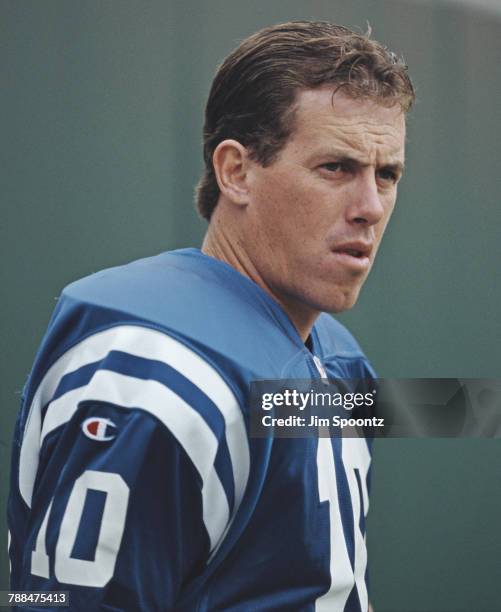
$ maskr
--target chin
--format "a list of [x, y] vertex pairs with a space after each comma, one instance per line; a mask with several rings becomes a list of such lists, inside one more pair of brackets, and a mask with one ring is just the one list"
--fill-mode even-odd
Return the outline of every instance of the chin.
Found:
[[326, 300], [322, 300], [322, 304], [320, 310], [325, 312], [340, 313], [351, 309], [356, 303], [358, 299], [360, 291], [360, 287], [355, 289], [347, 290], [340, 290], [334, 295], [329, 296]]

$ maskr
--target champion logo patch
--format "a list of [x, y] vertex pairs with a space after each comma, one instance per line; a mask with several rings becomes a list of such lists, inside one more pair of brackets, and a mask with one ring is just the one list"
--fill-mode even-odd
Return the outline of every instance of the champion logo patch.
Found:
[[109, 419], [101, 417], [90, 417], [83, 422], [82, 427], [82, 431], [88, 438], [99, 441], [108, 441], [113, 439], [116, 435], [116, 425]]

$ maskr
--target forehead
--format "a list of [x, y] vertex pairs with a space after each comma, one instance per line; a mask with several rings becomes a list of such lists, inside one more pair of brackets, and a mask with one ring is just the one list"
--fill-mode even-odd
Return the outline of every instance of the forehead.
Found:
[[335, 93], [333, 86], [309, 90], [301, 90], [296, 97], [295, 128], [289, 143], [299, 149], [325, 147], [341, 148], [348, 153], [356, 152], [365, 157], [382, 157], [403, 163], [405, 142], [405, 115], [399, 105], [384, 106], [372, 100], [362, 99], [358, 100], [343, 94], [341, 90]]

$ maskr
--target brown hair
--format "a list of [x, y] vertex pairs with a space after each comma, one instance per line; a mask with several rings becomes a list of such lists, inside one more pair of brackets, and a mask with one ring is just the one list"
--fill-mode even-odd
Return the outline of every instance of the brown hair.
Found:
[[370, 31], [365, 35], [356, 33], [344, 27], [326, 22], [301, 21], [281, 24], [263, 29], [246, 39], [227, 57], [219, 68], [213, 81], [206, 107], [203, 137], [205, 169], [196, 190], [197, 207], [201, 216], [209, 220], [220, 196], [211, 158], [219, 142], [229, 138], [235, 139], [248, 149], [252, 158], [265, 166], [273, 162], [281, 148], [285, 145], [294, 128], [295, 97], [299, 90], [316, 88], [326, 84], [331, 84], [353, 98], [370, 98], [386, 105], [400, 104], [404, 113], [409, 110], [414, 100], [415, 94], [404, 62], [380, 43], [370, 39]]

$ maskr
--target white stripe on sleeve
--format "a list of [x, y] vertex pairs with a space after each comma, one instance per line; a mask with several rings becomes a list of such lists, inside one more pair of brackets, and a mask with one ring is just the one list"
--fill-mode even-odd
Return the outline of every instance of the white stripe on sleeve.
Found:
[[225, 422], [225, 433], [233, 471], [235, 495], [234, 515], [242, 499], [249, 473], [249, 446], [242, 413], [233, 392], [217, 371], [194, 351], [165, 333], [141, 326], [128, 325], [116, 327], [94, 334], [70, 349], [53, 364], [41, 382], [34, 396], [25, 428], [20, 455], [19, 482], [22, 497], [30, 507], [38, 464], [39, 449], [46, 435], [56, 427], [69, 420], [81, 401], [88, 399], [108, 401], [127, 407], [140, 407], [154, 415], [169, 428], [188, 454], [203, 479], [204, 520], [211, 540], [211, 548], [217, 543], [228, 521], [228, 505], [225, 493], [213, 465], [217, 447], [216, 437], [201, 415], [168, 388], [157, 381], [140, 379], [104, 370], [97, 371], [88, 386], [70, 391], [50, 403], [43, 425], [41, 421], [41, 410], [52, 398], [62, 377], [86, 364], [103, 360], [111, 350], [122, 351], [135, 356], [166, 363], [188, 379], [212, 400], [221, 412]]

